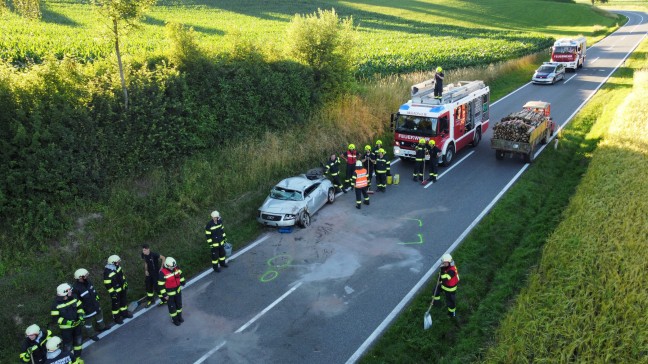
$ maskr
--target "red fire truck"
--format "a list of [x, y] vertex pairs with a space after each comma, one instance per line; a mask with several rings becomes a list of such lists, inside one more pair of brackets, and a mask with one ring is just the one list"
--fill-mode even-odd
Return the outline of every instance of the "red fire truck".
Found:
[[399, 111], [391, 116], [391, 126], [394, 133], [394, 155], [404, 159], [413, 159], [415, 155], [415, 147], [422, 137], [428, 142], [432, 138], [442, 152], [439, 162], [447, 166], [451, 163], [456, 153], [468, 145], [476, 146], [480, 141], [489, 124], [489, 113], [490, 91], [483, 81], [461, 81], [456, 84], [450, 84], [443, 89], [442, 97], [438, 99], [433, 96], [434, 78], [412, 86], [411, 93], [412, 99], [400, 106]]
[[573, 69], [574, 71], [578, 68], [582, 68], [584, 64], [586, 55], [586, 48], [587, 46], [585, 37], [580, 37], [576, 38], [566, 38], [558, 39], [554, 44], [552, 48], [551, 61], [554, 62], [563, 64], [568, 69]]

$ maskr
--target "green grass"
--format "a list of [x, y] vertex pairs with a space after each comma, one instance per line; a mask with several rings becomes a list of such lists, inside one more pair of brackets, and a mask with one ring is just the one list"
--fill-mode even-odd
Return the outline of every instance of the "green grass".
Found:
[[[7, 309], [0, 314], [1, 335], [0, 362], [14, 361], [24, 328], [35, 321], [44, 327], [56, 286], [63, 281], [70, 281], [75, 268], [86, 267], [91, 273], [91, 279], [100, 286], [102, 268], [108, 255], [120, 253], [131, 284], [131, 299], [143, 296], [139, 245], [146, 242], [165, 255], [176, 257], [183, 270], [192, 276], [210, 266], [202, 231], [210, 210], [217, 208], [223, 213], [229, 238], [238, 249], [263, 231], [252, 218], [270, 186], [288, 175], [299, 173], [350, 141], [360, 145], [381, 136], [387, 144], [390, 138], [385, 132], [390, 114], [408, 97], [409, 85], [429, 77], [429, 73], [419, 72], [411, 74], [385, 77], [360, 85], [361, 97], [351, 97], [328, 107], [300, 130], [290, 134], [269, 134], [258, 140], [246, 141], [246, 145], [223, 146], [209, 153], [192, 157], [177, 167], [157, 170], [106, 187], [103, 198], [97, 201], [78, 201], [64, 210], [77, 221], [66, 236], [53, 236], [50, 244], [15, 256], [10, 265], [0, 259], [0, 286]], [[277, 1], [265, 2], [266, 9], [251, 1], [208, 3], [194, 3], [189, 6], [156, 8], [145, 22], [142, 33], [128, 38], [125, 48], [134, 58], [147, 49], [152, 57], [164, 47], [162, 24], [169, 20], [181, 21], [193, 26], [202, 34], [201, 42], [216, 51], [227, 42], [222, 37], [242, 29], [258, 40], [272, 45], [295, 12], [312, 12], [318, 7], [334, 7], [343, 15], [353, 15], [365, 37], [392, 39], [408, 35], [407, 29], [412, 23], [412, 35], [423, 28], [445, 29], [434, 24], [457, 25], [459, 30], [481, 27], [487, 31], [504, 35], [519, 29], [523, 34], [550, 31], [543, 36], [587, 34], [598, 25], [606, 27], [616, 22], [592, 16], [589, 7], [557, 3], [550, 6], [564, 7], [557, 16], [573, 16], [572, 27], [558, 29], [555, 18], [547, 18], [541, 23], [527, 15], [512, 17], [514, 23], [503, 23], [503, 18], [524, 9], [547, 6], [544, 1], [493, 2], [417, 2], [413, 1], [358, 3]], [[0, 49], [29, 49], [31, 40], [50, 39], [41, 46], [80, 57], [103, 57], [108, 51], [102, 28], [84, 4], [48, 3], [43, 23], [25, 23], [11, 15], [4, 15], [0, 22], [1, 42], [8, 41]], [[489, 80], [494, 97], [501, 96], [528, 81], [529, 73], [544, 56], [538, 55], [519, 60], [448, 72], [448, 79], [480, 78]], [[99, 288], [105, 311], [109, 307], [103, 289]], [[265, 158], [257, 158], [260, 150]], [[376, 24], [364, 27], [363, 22]]]
[[[231, 1], [184, 2], [182, 7], [169, 2], [161, 2], [147, 14], [137, 35], [124, 37], [122, 47], [127, 55], [137, 57], [159, 55], [168, 44], [163, 28], [166, 22], [182, 23], [195, 29], [202, 47], [216, 54], [230, 46], [227, 36], [237, 37], [244, 36], [264, 45], [268, 52], [281, 54], [283, 48], [282, 41], [288, 23], [295, 14], [314, 13], [318, 8], [329, 9], [334, 7], [340, 16], [353, 18], [360, 35], [358, 56], [356, 61], [359, 76], [399, 73], [430, 69], [430, 65], [443, 64], [447, 70], [501, 61], [535, 52], [549, 47], [552, 38], [582, 34], [589, 36], [601, 36], [601, 29], [608, 29], [616, 24], [617, 19], [601, 16], [586, 5], [555, 2], [548, 6], [545, 1], [530, 0], [510, 2], [505, 0], [479, 1], [406, 0], [397, 2], [382, 0], [366, 2], [315, 1], [311, 2], [277, 1]], [[106, 23], [89, 4], [54, 1], [45, 4], [42, 22], [26, 21], [13, 14], [2, 15], [0, 26], [0, 58], [18, 64], [31, 60], [40, 61], [48, 51], [60, 58], [65, 55], [88, 61], [112, 55], [112, 47]], [[544, 14], [540, 22], [534, 14], [540, 11]]]
[[[547, 148], [543, 154], [468, 237], [454, 253], [462, 279], [458, 293], [458, 325], [450, 323], [443, 310], [434, 310], [435, 322], [433, 330], [422, 330], [422, 317], [430, 301], [433, 286], [428, 286], [422, 291], [363, 359], [364, 363], [426, 362], [463, 363], [478, 361], [510, 363], [529, 362], [563, 362], [573, 360], [584, 362], [608, 361], [595, 356], [597, 348], [605, 347], [607, 358], [624, 362], [635, 362], [641, 350], [632, 347], [646, 342], [645, 329], [646, 294], [639, 292], [645, 285], [645, 252], [627, 263], [620, 263], [619, 275], [626, 271], [635, 282], [621, 283], [622, 279], [611, 280], [596, 267], [605, 265], [611, 251], [617, 251], [624, 236], [628, 236], [629, 252], [612, 257], [612, 261], [637, 253], [643, 240], [636, 234], [646, 231], [645, 216], [645, 178], [634, 181], [645, 170], [646, 144], [640, 141], [631, 144], [644, 150], [640, 153], [625, 153], [632, 164], [626, 166], [614, 156], [615, 149], [606, 148], [605, 138], [601, 144], [606, 154], [615, 165], [609, 169], [592, 166], [589, 172], [590, 161], [612, 120], [621, 116], [616, 111], [631, 91], [634, 72], [648, 66], [648, 42], [644, 42], [623, 68], [618, 71], [561, 134], [558, 150]], [[614, 190], [614, 185], [626, 183], [620, 172], [629, 170], [628, 208], [636, 209], [631, 213], [625, 209], [611, 215], [607, 210], [623, 202], [611, 201], [624, 192]], [[585, 325], [577, 324], [577, 328], [571, 328], [571, 324], [601, 315], [607, 330], [591, 331], [581, 341], [579, 329], [590, 329]], [[605, 306], [594, 304], [591, 310], [570, 312], [576, 305], [587, 306], [597, 288], [604, 289]], [[591, 183], [581, 178], [587, 173], [595, 173], [617, 182], [608, 186], [586, 186]], [[569, 203], [581, 199], [597, 206], [580, 205], [582, 211], [587, 210], [602, 220], [588, 222], [595, 216], [569, 216], [575, 208]], [[506, 316], [507, 323], [500, 336], [500, 345], [486, 358], [485, 352], [495, 339], [495, 330]], [[625, 130], [646, 135], [645, 120], [634, 119]], [[613, 292], [620, 283], [630, 294], [628, 308]], [[552, 257], [560, 257], [550, 272], [543, 266], [553, 258], [541, 258], [546, 242]], [[604, 240], [614, 234], [620, 235], [606, 246], [584, 248], [591, 242]], [[526, 289], [515, 310], [507, 314], [519, 291], [526, 287], [529, 279], [532, 289]], [[540, 276], [527, 277], [540, 262]], [[618, 216], [612, 228], [607, 228], [609, 216]], [[569, 232], [570, 240], [555, 236], [561, 231]], [[614, 310], [627, 311], [628, 321], [621, 323], [623, 314]], [[579, 263], [582, 254], [576, 252], [583, 248], [588, 258]], [[605, 198], [590, 195], [596, 187]], [[583, 356], [570, 356], [575, 346]], [[631, 112], [643, 119], [644, 109]], [[625, 350], [611, 350], [612, 341]], [[568, 225], [561, 224], [564, 217], [573, 221]], [[534, 304], [537, 294], [545, 298]], [[574, 233], [588, 230], [581, 238]], [[613, 277], [617, 278], [617, 269], [613, 268]], [[609, 231], [602, 235], [600, 226]], [[614, 335], [614, 340], [608, 340], [606, 335]], [[606, 280], [608, 287], [598, 286]], [[589, 192], [580, 197], [581, 189]], [[536, 349], [536, 340], [543, 344]], [[624, 219], [624, 210], [630, 217]]]

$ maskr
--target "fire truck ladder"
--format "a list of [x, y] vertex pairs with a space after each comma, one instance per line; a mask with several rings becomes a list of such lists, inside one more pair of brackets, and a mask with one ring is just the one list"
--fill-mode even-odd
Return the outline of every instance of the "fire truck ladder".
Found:
[[434, 78], [426, 81], [413, 85], [411, 89], [412, 102], [416, 103], [431, 104], [446, 104], [454, 102], [468, 95], [472, 92], [476, 91], [485, 87], [484, 82], [479, 80], [475, 81], [460, 81], [456, 84], [451, 84], [444, 88], [441, 99], [436, 99], [432, 96], [435, 84]]

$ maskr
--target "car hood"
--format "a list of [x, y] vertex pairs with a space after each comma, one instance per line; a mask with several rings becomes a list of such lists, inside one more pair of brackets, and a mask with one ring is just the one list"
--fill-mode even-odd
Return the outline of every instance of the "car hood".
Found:
[[264, 213], [287, 214], [297, 214], [303, 207], [305, 205], [305, 201], [291, 201], [274, 199], [268, 197], [259, 209]]

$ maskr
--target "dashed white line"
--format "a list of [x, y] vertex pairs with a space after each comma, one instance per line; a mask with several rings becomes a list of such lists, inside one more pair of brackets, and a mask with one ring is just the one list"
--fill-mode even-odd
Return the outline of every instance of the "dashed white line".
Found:
[[212, 349], [207, 353], [197, 360], [194, 364], [199, 364], [203, 362], [210, 356], [217, 351], [223, 346], [226, 344], [226, 341], [224, 341]]
[[600, 57], [598, 57], [593, 60], [588, 63], [592, 64], [595, 63]]
[[254, 317], [249, 321], [238, 329], [235, 333], [239, 333], [246, 329], [248, 327], [266, 313], [280, 302], [289, 295], [302, 285], [303, 282], [299, 282], [293, 287], [281, 296], [271, 304]]
[[563, 82], [563, 84], [567, 83], [568, 82], [572, 79], [578, 75], [575, 74], [568, 79]]
[[[444, 176], [446, 174], [465, 160], [475, 152], [474, 150], [473, 150], [460, 160], [454, 164], [441, 174], [437, 177], [437, 180]], [[431, 185], [434, 183], [432, 182], [427, 183], [424, 188], [426, 189]]]

